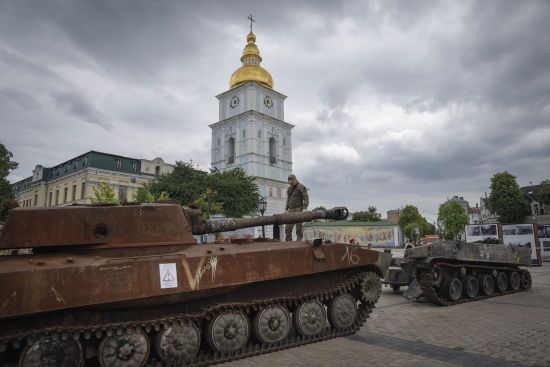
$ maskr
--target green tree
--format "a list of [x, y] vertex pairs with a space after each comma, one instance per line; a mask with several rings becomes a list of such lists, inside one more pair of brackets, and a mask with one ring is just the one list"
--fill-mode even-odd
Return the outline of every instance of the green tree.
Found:
[[108, 183], [104, 182], [98, 184], [97, 188], [93, 188], [94, 193], [94, 197], [90, 197], [92, 204], [118, 204], [119, 201], [115, 194], [113, 190]]
[[522, 193], [516, 181], [516, 177], [506, 171], [505, 172], [497, 173], [491, 178], [491, 192], [488, 201], [488, 205], [492, 212], [496, 213], [501, 223], [522, 223], [529, 212], [529, 203]]
[[209, 173], [195, 169], [190, 162], [177, 162], [172, 173], [158, 177], [148, 188], [155, 197], [163, 192], [167, 193], [172, 200], [182, 205], [197, 205], [206, 210], [213, 214], [220, 210], [225, 215], [229, 217], [238, 217], [255, 212], [259, 198], [258, 188], [253, 177], [247, 176], [241, 168], [237, 168], [221, 172], [214, 170]]
[[364, 211], [354, 212], [352, 215], [352, 221], [374, 222], [380, 221], [381, 219], [381, 214], [377, 212], [377, 209], [373, 206], [369, 206], [367, 210], [368, 211]]
[[323, 206], [318, 206], [314, 208], [313, 211], [320, 210], [325, 210], [327, 209]]
[[[406, 224], [403, 229], [403, 233], [407, 238], [412, 240], [413, 242], [418, 243], [420, 238], [420, 237], [424, 236], [425, 232], [423, 225], [420, 223], [415, 222], [411, 222], [411, 223]], [[418, 228], [419, 234], [418, 232], [418, 236], [416, 232]]]
[[10, 202], [14, 200], [14, 196], [12, 191], [11, 186], [7, 178], [10, 172], [18, 167], [18, 162], [12, 161], [13, 155], [4, 145], [0, 143], [0, 221], [5, 219], [9, 211], [10, 207]]
[[170, 198], [181, 205], [190, 205], [204, 193], [207, 187], [207, 173], [194, 168], [191, 162], [184, 162], [178, 161], [173, 171], [169, 174], [160, 176], [147, 187], [155, 197], [166, 191]]
[[[399, 225], [405, 234], [405, 226], [411, 223], [415, 223], [419, 225], [423, 234], [427, 232], [428, 227], [428, 223], [426, 219], [420, 214], [417, 207], [412, 205], [407, 205], [402, 210], [398, 221]], [[411, 237], [406, 236], [409, 238]]]
[[535, 199], [536, 201], [542, 204], [549, 205], [550, 205], [550, 185], [547, 184], [542, 187], [542, 189], [536, 194]]
[[218, 197], [218, 193], [209, 188], [206, 189], [206, 190], [193, 204], [201, 209], [204, 218], [206, 219], [210, 218], [210, 215], [215, 214], [219, 214], [223, 212], [223, 205], [219, 202], [216, 201], [217, 197]]
[[466, 224], [468, 224], [468, 217], [461, 205], [455, 202], [447, 202], [447, 203], [440, 205], [438, 213], [438, 221], [442, 224], [443, 228], [443, 234], [446, 239], [451, 240], [457, 240], [462, 233]]
[[138, 189], [136, 194], [134, 196], [134, 201], [138, 203], [151, 203], [155, 202], [166, 201], [170, 199], [168, 193], [164, 191], [159, 192], [156, 196], [151, 192], [147, 186]]
[[238, 217], [256, 212], [257, 205], [259, 198], [259, 193], [258, 188], [253, 177], [247, 176], [241, 167], [221, 172], [216, 170], [211, 172], [208, 176], [208, 187], [216, 193], [213, 202], [221, 203], [223, 214], [229, 217]]

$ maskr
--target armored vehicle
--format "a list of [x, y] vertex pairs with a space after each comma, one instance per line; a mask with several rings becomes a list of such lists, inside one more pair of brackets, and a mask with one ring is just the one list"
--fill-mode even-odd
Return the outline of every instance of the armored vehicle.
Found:
[[[443, 241], [405, 250], [405, 257], [399, 268], [393, 268], [386, 277], [390, 285], [393, 280], [409, 279], [413, 281], [403, 295], [410, 299], [422, 296], [431, 302], [440, 305], [451, 305], [526, 290], [531, 287], [531, 277], [529, 271], [519, 267], [531, 265], [530, 249], [522, 246], [497, 244], [490, 241], [474, 243]], [[414, 272], [414, 277], [410, 274]]]
[[78, 206], [37, 209], [22, 208], [11, 210], [1, 234], [0, 249], [9, 254], [0, 257], [0, 365], [77, 367], [84, 366], [207, 365], [355, 333], [366, 320], [378, 300], [381, 290], [380, 278], [388, 267], [392, 255], [345, 244], [301, 241], [277, 242], [261, 239], [239, 243], [197, 244], [193, 235], [232, 230], [261, 225], [305, 222], [315, 219], [345, 219], [348, 213], [346, 208], [249, 218], [225, 219], [220, 221], [202, 220], [199, 211], [172, 204], [148, 204], [117, 206]]

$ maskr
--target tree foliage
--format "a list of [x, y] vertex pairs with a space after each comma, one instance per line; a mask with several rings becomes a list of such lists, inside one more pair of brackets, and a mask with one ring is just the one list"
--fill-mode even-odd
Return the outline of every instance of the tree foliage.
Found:
[[[419, 238], [425, 235], [425, 230], [422, 224], [417, 222], [412, 222], [407, 224], [406, 224], [403, 229], [403, 234], [409, 239], [413, 240], [413, 242], [418, 242]], [[418, 235], [416, 232], [418, 228]]]
[[101, 182], [98, 186], [93, 188], [94, 196], [89, 198], [93, 204], [118, 204], [119, 201], [110, 185], [105, 182]]
[[354, 212], [352, 215], [352, 221], [374, 222], [380, 221], [381, 219], [381, 214], [377, 212], [377, 209], [373, 206], [369, 206], [367, 210], [368, 211], [364, 211]]
[[[403, 208], [400, 215], [398, 222], [405, 235], [405, 228], [408, 224], [413, 223], [417, 224], [421, 231], [422, 235], [427, 233], [429, 225], [427, 221], [419, 212], [417, 207], [412, 205], [408, 205]], [[412, 237], [407, 236], [408, 239]]]
[[536, 201], [542, 204], [549, 205], [550, 205], [550, 185], [547, 184], [542, 187], [542, 189], [536, 194], [535, 199]]
[[461, 205], [455, 202], [447, 202], [447, 203], [440, 205], [438, 213], [438, 221], [442, 224], [444, 237], [449, 240], [457, 240], [462, 233], [466, 224], [468, 224], [468, 217]]
[[152, 193], [151, 192], [147, 186], [138, 189], [137, 192], [134, 197], [134, 201], [138, 203], [151, 203], [156, 202], [165, 201], [170, 199], [168, 193], [164, 191], [161, 192], [156, 194], [156, 195]]
[[0, 220], [4, 220], [7, 215], [9, 210], [11, 206], [10, 202], [14, 201], [14, 196], [12, 191], [11, 186], [7, 178], [10, 172], [18, 167], [18, 163], [12, 160], [13, 155], [4, 145], [0, 143]]
[[172, 200], [182, 205], [196, 205], [207, 211], [207, 215], [220, 212], [229, 217], [238, 217], [255, 212], [259, 198], [258, 188], [253, 177], [247, 176], [241, 168], [237, 168], [221, 172], [216, 170], [209, 173], [195, 169], [190, 162], [177, 162], [172, 173], [158, 177], [148, 188], [153, 195], [157, 195], [162, 192], [166, 192]]
[[488, 199], [488, 205], [492, 212], [496, 213], [501, 223], [522, 223], [529, 212], [529, 203], [522, 193], [516, 181], [516, 177], [506, 171], [505, 172], [497, 173], [491, 178], [491, 193]]

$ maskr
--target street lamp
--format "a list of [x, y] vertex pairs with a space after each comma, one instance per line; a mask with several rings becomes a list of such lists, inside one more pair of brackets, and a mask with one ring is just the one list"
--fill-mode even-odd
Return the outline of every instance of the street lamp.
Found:
[[[257, 209], [261, 214], [262, 218], [267, 208], [267, 203], [264, 197], [260, 197], [260, 198], [257, 204]], [[263, 224], [262, 225], [262, 238], [265, 238], [265, 228]]]
[[537, 208], [535, 208], [534, 192], [532, 191], [528, 192], [528, 194], [531, 199], [531, 208], [533, 216], [533, 220], [535, 224], [537, 224], [537, 220], [536, 216], [537, 212]]

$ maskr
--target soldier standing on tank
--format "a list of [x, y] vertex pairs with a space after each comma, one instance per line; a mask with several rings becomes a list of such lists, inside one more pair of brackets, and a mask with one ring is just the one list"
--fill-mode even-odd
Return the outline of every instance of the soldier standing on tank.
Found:
[[[300, 212], [307, 209], [309, 203], [309, 199], [306, 187], [299, 182], [294, 174], [290, 174], [288, 177], [288, 182], [289, 186], [287, 192], [286, 212]], [[285, 224], [285, 233], [286, 241], [292, 241], [292, 231], [295, 224]], [[296, 223], [296, 235], [298, 241], [302, 240], [303, 234], [302, 227], [302, 223]]]

